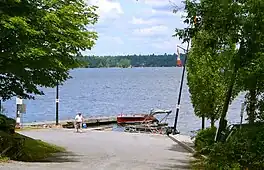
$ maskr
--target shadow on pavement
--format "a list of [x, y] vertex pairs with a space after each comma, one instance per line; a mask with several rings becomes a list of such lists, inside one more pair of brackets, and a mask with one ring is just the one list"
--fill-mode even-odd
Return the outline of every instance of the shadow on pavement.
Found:
[[171, 169], [180, 170], [189, 170], [191, 169], [190, 162], [189, 160], [174, 159], [170, 159], [171, 162], [175, 162], [174, 163], [168, 164], [163, 165], [162, 168], [157, 169], [159, 170], [173, 170]]
[[178, 144], [174, 144], [167, 150], [173, 151], [187, 153], [189, 153], [189, 151], [188, 151]]
[[52, 163], [52, 162], [57, 163], [73, 162], [80, 162], [78, 158], [81, 156], [75, 154], [71, 152], [63, 152], [61, 153], [57, 153], [50, 157], [42, 160], [36, 161], [34, 162]]

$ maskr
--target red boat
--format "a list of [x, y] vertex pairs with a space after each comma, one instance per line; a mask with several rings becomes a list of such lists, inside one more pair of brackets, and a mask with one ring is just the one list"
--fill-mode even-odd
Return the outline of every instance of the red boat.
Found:
[[146, 114], [138, 114], [130, 115], [120, 114], [122, 115], [118, 115], [117, 118], [117, 123], [120, 124], [131, 124], [135, 123], [150, 122], [157, 120], [154, 116]]
[[[132, 124], [139, 123], [154, 122], [158, 122], [158, 119], [154, 117], [155, 114], [160, 113], [161, 113], [161, 111], [155, 111], [154, 113], [152, 110], [150, 114], [122, 114], [117, 116], [117, 123], [120, 124]], [[166, 113], [171, 113], [171, 111], [165, 111], [165, 114]], [[163, 110], [162, 113], [164, 113], [164, 112]]]

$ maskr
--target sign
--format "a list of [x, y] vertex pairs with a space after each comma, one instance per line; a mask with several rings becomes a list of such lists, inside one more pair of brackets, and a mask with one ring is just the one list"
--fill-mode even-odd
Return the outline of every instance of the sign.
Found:
[[16, 123], [20, 124], [21, 122], [21, 121], [20, 117], [17, 117], [16, 119]]
[[19, 111], [21, 113], [26, 113], [26, 105], [24, 104], [18, 104], [17, 107], [17, 111]]
[[56, 99], [56, 103], [59, 103], [59, 99]]
[[19, 104], [23, 104], [23, 99], [22, 99], [18, 97], [17, 96], [16, 101], [17, 106]]

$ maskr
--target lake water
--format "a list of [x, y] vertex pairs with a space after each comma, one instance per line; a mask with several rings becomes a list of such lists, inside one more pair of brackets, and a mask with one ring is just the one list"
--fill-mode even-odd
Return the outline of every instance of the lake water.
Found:
[[[85, 68], [72, 70], [71, 73], [72, 78], [66, 81], [59, 89], [60, 100], [59, 107], [59, 117], [61, 120], [66, 119], [72, 119], [77, 112], [82, 112], [87, 117], [117, 115], [121, 113], [144, 113], [149, 112], [151, 108], [164, 109], [172, 109], [173, 113], [168, 120], [169, 124], [173, 125], [175, 114], [175, 110], [182, 72], [182, 68], [171, 67], [167, 68], [130, 68], [126, 69], [116, 68]], [[23, 122], [31, 122], [38, 121], [55, 120], [55, 89], [44, 89], [45, 96], [36, 96], [36, 100], [26, 100], [27, 109], [27, 113], [23, 115]], [[183, 133], [188, 133], [192, 130], [201, 128], [201, 120], [193, 115], [193, 108], [190, 99], [187, 85], [185, 79], [182, 96], [180, 111], [178, 121], [178, 129]], [[240, 119], [240, 109], [243, 96], [241, 95], [230, 105], [228, 118], [231, 123], [237, 123]], [[9, 117], [15, 117], [15, 99], [3, 103]]]

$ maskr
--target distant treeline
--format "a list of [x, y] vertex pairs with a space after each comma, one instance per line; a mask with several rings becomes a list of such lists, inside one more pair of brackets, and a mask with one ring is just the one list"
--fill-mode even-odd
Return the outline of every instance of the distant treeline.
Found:
[[[174, 54], [166, 54], [162, 55], [154, 55], [156, 54], [148, 55], [136, 55], [116, 56], [85, 56], [79, 57], [83, 67], [95, 68], [108, 67], [120, 67], [124, 68], [131, 67], [175, 67], [176, 65], [177, 56], [174, 52]], [[181, 59], [182, 63], [183, 63], [185, 56], [185, 54], [181, 54]]]

